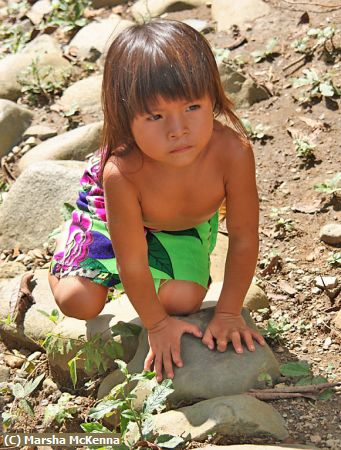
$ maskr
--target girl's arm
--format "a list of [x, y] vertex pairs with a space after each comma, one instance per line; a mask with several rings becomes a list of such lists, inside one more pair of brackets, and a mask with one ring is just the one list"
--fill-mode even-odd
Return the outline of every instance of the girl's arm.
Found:
[[249, 350], [254, 350], [253, 337], [261, 344], [265, 343], [261, 335], [247, 327], [241, 315], [241, 311], [244, 299], [252, 280], [258, 257], [258, 228], [259, 212], [258, 197], [255, 176], [255, 167], [254, 158], [251, 146], [243, 142], [236, 133], [229, 130], [228, 149], [221, 149], [226, 154], [224, 164], [225, 170], [226, 214], [226, 222], [228, 231], [229, 241], [223, 286], [216, 308], [214, 316], [207, 328], [202, 341], [210, 348], [214, 347], [214, 337], [217, 342], [217, 350], [225, 351], [228, 341], [232, 342], [235, 349], [238, 353], [243, 351], [240, 338], [243, 338]]
[[138, 194], [133, 184], [122, 175], [113, 163], [109, 161], [106, 165], [104, 172], [104, 184], [105, 200], [108, 228], [112, 242], [120, 278], [130, 301], [137, 312], [143, 324], [148, 331], [150, 349], [145, 361], [144, 368], [149, 371], [153, 360], [158, 382], [162, 379], [162, 370], [164, 366], [168, 379], [174, 376], [172, 361], [180, 368], [183, 364], [180, 353], [180, 345], [182, 333], [189, 332], [201, 338], [201, 332], [197, 326], [169, 316], [160, 302], [154, 286], [154, 282], [148, 265], [148, 251]]

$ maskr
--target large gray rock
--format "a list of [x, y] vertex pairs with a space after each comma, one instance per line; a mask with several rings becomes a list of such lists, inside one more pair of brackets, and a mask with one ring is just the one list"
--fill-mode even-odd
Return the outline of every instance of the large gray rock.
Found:
[[73, 161], [45, 161], [31, 166], [21, 174], [11, 188], [0, 210], [0, 248], [9, 249], [20, 243], [20, 249], [33, 249], [41, 245], [47, 240], [48, 236], [63, 220], [61, 209], [64, 203], [75, 203], [78, 191], [80, 187], [79, 180], [86, 165], [85, 163]]
[[183, 0], [180, 2], [177, 0], [150, 0], [147, 2], [144, 0], [137, 0], [131, 8], [131, 12], [135, 20], [139, 23], [143, 23], [155, 17], [159, 16], [168, 10], [182, 9], [185, 7], [191, 8], [206, 4], [208, 2], [205, 0]]
[[38, 66], [41, 67], [51, 66], [53, 69], [46, 80], [54, 81], [61, 73], [67, 70], [71, 70], [71, 65], [66, 59], [62, 57], [62, 53], [57, 43], [49, 35], [43, 35], [36, 38], [31, 42], [21, 51], [15, 54], [9, 55], [0, 60], [0, 98], [12, 100], [17, 100], [21, 94], [21, 87], [17, 79], [23, 70], [27, 69], [30, 64], [38, 58]]
[[1, 135], [0, 144], [0, 158], [7, 154], [11, 149], [15, 145], [21, 140], [23, 132], [27, 129], [30, 124], [33, 117], [33, 113], [11, 101], [0, 99], [0, 137]]
[[[212, 351], [202, 344], [201, 340], [188, 334], [183, 334], [181, 344], [181, 352], [184, 363], [182, 368], [174, 367], [174, 377], [173, 381], [175, 392], [168, 398], [174, 406], [183, 401], [192, 401], [196, 399], [207, 399], [225, 395], [232, 395], [245, 392], [259, 385], [258, 378], [261, 373], [269, 373], [275, 380], [279, 374], [278, 364], [272, 352], [268, 346], [262, 347], [256, 343], [256, 352], [250, 352], [245, 349], [244, 354], [236, 354], [230, 344], [226, 352]], [[135, 356], [127, 366], [130, 373], [137, 373], [143, 370], [144, 360], [148, 352], [147, 330], [143, 329], [139, 337], [139, 344]], [[122, 382], [122, 373], [118, 369], [105, 378], [98, 389], [98, 397], [101, 398], [109, 393], [114, 386]], [[197, 325], [203, 332], [214, 312], [213, 308], [207, 308], [182, 319]], [[243, 309], [243, 315], [250, 327], [256, 328], [247, 311]], [[211, 302], [205, 301], [203, 307], [207, 306]]]
[[96, 75], [81, 80], [75, 83], [66, 89], [57, 103], [64, 111], [68, 111], [76, 104], [81, 114], [86, 114], [93, 113], [98, 116], [102, 116], [101, 99], [101, 95], [102, 75]]
[[[159, 434], [168, 434], [184, 437], [186, 441], [191, 440], [204, 441], [210, 434], [217, 433], [230, 436], [239, 436], [254, 437], [265, 434], [283, 440], [288, 437], [288, 433], [285, 427], [284, 421], [280, 415], [273, 407], [250, 396], [244, 395], [234, 395], [232, 396], [223, 396], [199, 402], [193, 405], [170, 411], [160, 414], [154, 416], [154, 429]], [[127, 440], [134, 442], [139, 438], [136, 425], [131, 431], [127, 433]]]
[[246, 22], [248, 22], [270, 13], [271, 9], [266, 3], [261, 0], [240, 0], [237, 2], [222, 0], [212, 0], [212, 17], [217, 23], [217, 27], [218, 31], [229, 31], [230, 27], [235, 24], [239, 26]]
[[94, 21], [80, 30], [74, 37], [69, 44], [69, 47], [77, 47], [77, 56], [82, 59], [92, 59], [93, 55], [93, 49], [100, 54], [106, 53], [110, 42], [118, 34], [133, 23], [130, 21], [121, 19], [121, 17], [113, 13], [109, 18], [96, 22]]
[[323, 226], [320, 231], [320, 239], [324, 242], [331, 245], [336, 245], [341, 244], [341, 224], [339, 223], [330, 223]]
[[83, 160], [90, 153], [98, 149], [100, 141], [100, 137], [103, 125], [102, 122], [95, 122], [75, 129], [47, 140], [35, 147], [24, 155], [19, 162], [19, 170], [22, 171], [30, 165], [39, 162], [49, 160]]

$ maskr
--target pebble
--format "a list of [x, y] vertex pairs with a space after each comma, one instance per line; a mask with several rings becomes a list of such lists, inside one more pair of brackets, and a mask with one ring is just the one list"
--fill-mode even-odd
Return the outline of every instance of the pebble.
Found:
[[321, 436], [319, 434], [315, 434], [310, 436], [310, 441], [313, 443], [317, 444], [321, 442], [322, 440]]
[[312, 294], [320, 294], [322, 292], [321, 289], [320, 289], [317, 287], [313, 287], [311, 290]]
[[315, 283], [317, 287], [319, 287], [323, 289], [325, 287], [329, 289], [335, 288], [338, 284], [338, 279], [337, 281], [336, 277], [329, 276], [325, 276], [321, 277], [322, 276], [317, 276], [315, 279]]
[[323, 348], [324, 350], [328, 350], [328, 349], [330, 346], [332, 342], [332, 339], [329, 337], [327, 337], [324, 342], [323, 344]]
[[337, 245], [341, 243], [341, 224], [339, 223], [331, 223], [324, 225], [320, 230], [320, 239], [324, 242], [331, 245]]
[[14, 355], [5, 355], [4, 360], [7, 366], [11, 367], [12, 368], [20, 368], [22, 365], [24, 361], [24, 358], [21, 358]]
[[24, 145], [23, 149], [22, 147], [20, 154], [21, 152], [21, 155], [23, 155], [29, 151], [31, 150], [31, 146], [27, 144], [28, 145]]

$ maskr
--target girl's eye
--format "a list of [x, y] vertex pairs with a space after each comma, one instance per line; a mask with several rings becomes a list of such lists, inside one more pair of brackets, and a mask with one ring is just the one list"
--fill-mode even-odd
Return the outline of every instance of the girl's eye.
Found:
[[156, 121], [160, 119], [161, 117], [161, 115], [160, 114], [156, 114], [154, 115], [148, 116], [147, 120], [152, 121]]
[[187, 108], [191, 111], [194, 111], [200, 108], [200, 105], [196, 104], [192, 105], [191, 105]]

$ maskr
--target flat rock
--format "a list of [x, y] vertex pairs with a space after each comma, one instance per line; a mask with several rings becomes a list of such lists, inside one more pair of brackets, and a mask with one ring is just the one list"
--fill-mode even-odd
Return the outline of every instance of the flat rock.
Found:
[[[186, 441], [191, 440], [204, 441], [210, 434], [217, 433], [224, 435], [233, 436], [255, 437], [264, 434], [283, 440], [288, 437], [288, 433], [285, 427], [284, 421], [280, 415], [273, 407], [250, 396], [244, 395], [234, 395], [230, 396], [222, 396], [199, 402], [193, 405], [170, 411], [153, 416], [154, 422], [154, 429], [160, 434], [168, 434], [184, 437]], [[127, 433], [127, 439], [138, 437], [136, 426], [132, 431]]]
[[0, 99], [0, 137], [1, 135], [0, 144], [0, 158], [6, 155], [12, 148], [15, 145], [21, 141], [23, 133], [27, 129], [31, 122], [33, 117], [33, 113], [26, 109], [9, 100]]
[[330, 276], [318, 276], [315, 278], [315, 282], [316, 286], [322, 289], [324, 288], [331, 289], [335, 288], [338, 284], [338, 281], [336, 277]]
[[[224, 353], [212, 351], [202, 344], [201, 340], [185, 333], [182, 338], [181, 352], [184, 363], [182, 368], [174, 368], [174, 377], [173, 381], [175, 392], [168, 398], [172, 404], [176, 405], [183, 401], [192, 401], [196, 399], [207, 399], [225, 395], [232, 395], [242, 393], [259, 386], [258, 377], [261, 373], [269, 373], [275, 380], [279, 374], [278, 364], [274, 355], [267, 345], [262, 347], [255, 342], [256, 352], [250, 352], [244, 348], [244, 354], [236, 354], [230, 344]], [[143, 329], [140, 334], [138, 347], [135, 355], [128, 365], [129, 373], [137, 373], [143, 370], [144, 360], [148, 352], [147, 330]], [[211, 303], [209, 295], [204, 301], [202, 310], [183, 319], [191, 323], [198, 325], [200, 329], [204, 331], [215, 309], [207, 306]], [[122, 381], [122, 373], [118, 369], [105, 378], [98, 389], [98, 397], [101, 398], [109, 393], [111, 389]], [[257, 329], [252, 321], [248, 312], [244, 308], [243, 315], [247, 322], [252, 328]], [[202, 365], [205, 360], [205, 371]]]
[[83, 126], [49, 139], [38, 145], [24, 155], [19, 162], [19, 170], [22, 171], [32, 164], [48, 160], [74, 160], [83, 161], [88, 154], [97, 150], [99, 146], [103, 123], [100, 121]]
[[111, 16], [98, 22], [94, 21], [82, 28], [80, 30], [74, 37], [69, 44], [69, 48], [77, 47], [77, 56], [82, 59], [92, 59], [92, 48], [99, 54], [105, 54], [111, 41], [122, 31], [129, 26], [134, 24], [132, 22], [127, 20], [123, 20], [119, 15], [113, 14]]
[[320, 231], [320, 239], [324, 242], [331, 245], [336, 245], [341, 244], [341, 224], [339, 223], [330, 223], [323, 226]]
[[9, 249], [19, 244], [21, 250], [34, 249], [43, 244], [54, 229], [63, 222], [62, 208], [64, 203], [75, 203], [79, 187], [79, 180], [86, 166], [85, 162], [73, 161], [44, 161], [31, 166], [21, 174], [12, 186], [0, 210], [0, 249]]
[[231, 26], [235, 24], [239, 26], [245, 23], [270, 13], [271, 9], [266, 3], [260, 0], [240, 0], [237, 2], [222, 0], [212, 0], [212, 17], [217, 23], [217, 31], [229, 31]]
[[75, 83], [66, 89], [60, 99], [58, 100], [57, 105], [61, 107], [65, 111], [69, 110], [76, 105], [81, 114], [94, 114], [102, 118], [101, 96], [102, 75], [96, 75], [81, 80]]
[[150, 0], [147, 2], [144, 0], [138, 0], [132, 5], [131, 12], [135, 20], [139, 23], [143, 23], [147, 21], [151, 18], [157, 17], [169, 10], [175, 11], [177, 9], [183, 9], [186, 7], [191, 8], [206, 4], [208, 2], [205, 0], [184, 0], [180, 2], [177, 0]]
[[255, 284], [251, 284], [249, 288], [246, 296], [243, 303], [243, 306], [247, 308], [251, 311], [256, 311], [259, 309], [268, 308], [269, 306], [269, 301], [265, 293], [260, 287]]
[[23, 134], [23, 138], [35, 137], [43, 141], [44, 140], [51, 138], [57, 135], [57, 129], [48, 126], [40, 125], [33, 125], [28, 128]]
[[9, 55], [0, 60], [0, 98], [16, 101], [21, 95], [21, 86], [17, 80], [22, 71], [28, 68], [31, 63], [38, 58], [38, 67], [51, 66], [53, 70], [46, 79], [53, 82], [57, 76], [66, 70], [71, 70], [71, 64], [64, 58], [58, 44], [49, 35], [43, 35], [36, 38], [31, 42], [25, 46], [23, 50], [14, 54]]

